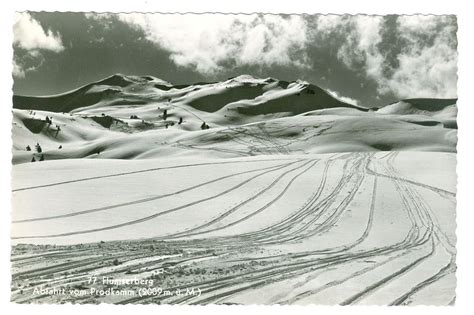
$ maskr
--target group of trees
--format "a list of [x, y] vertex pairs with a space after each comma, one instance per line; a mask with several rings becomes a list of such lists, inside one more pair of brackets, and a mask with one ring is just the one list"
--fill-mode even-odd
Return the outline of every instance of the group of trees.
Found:
[[[37, 151], [37, 156], [39, 153], [39, 156], [38, 160], [34, 153], [31, 161], [31, 162], [42, 161], [44, 161], [44, 155], [42, 153], [43, 151], [41, 145], [38, 143], [36, 143], [35, 148], [36, 153]], [[27, 151], [31, 151], [31, 148], [28, 144], [26, 148]]]
[[[36, 143], [34, 147], [36, 152], [36, 153], [33, 154], [31, 162], [42, 161], [44, 161], [44, 157], [43, 150], [40, 144]], [[200, 127], [203, 130], [209, 129], [210, 127], [207, 123], [203, 121]], [[46, 122], [50, 125], [52, 124], [52, 116], [51, 118], [47, 116], [46, 118]], [[166, 108], [163, 112], [163, 119], [166, 120], [168, 115]], [[173, 123], [175, 122], [165, 123], [165, 127], [168, 128], [168, 126], [172, 126], [176, 123]], [[130, 119], [139, 119], [137, 115], [132, 115], [131, 114]], [[32, 151], [32, 148], [28, 144], [26, 147], [26, 151]], [[178, 124], [182, 124], [183, 122], [183, 117], [179, 117]], [[60, 126], [56, 124], [57, 132], [61, 130]], [[62, 149], [62, 145], [59, 145], [58, 149]], [[96, 153], [100, 154], [100, 151]]]
[[[166, 121], [169, 115], [167, 109], [164, 109], [162, 115], [158, 117], [160, 117], [164, 120]], [[175, 123], [176, 122], [165, 123], [165, 128], [168, 128], [169, 126], [173, 126]], [[140, 119], [137, 115], [133, 114], [130, 117], [130, 119]], [[179, 125], [183, 123], [183, 117], [179, 117], [178, 122]], [[142, 119], [142, 123], [144, 124], [146, 123], [145, 120]], [[158, 110], [160, 110], [160, 107], [158, 107]]]
[[[31, 162], [42, 161], [44, 161], [45, 160], [42, 147], [41, 146], [39, 143], [36, 143], [35, 146], [35, 152], [37, 153], [33, 153]], [[32, 150], [29, 144], [26, 147], [26, 151], [32, 151]], [[59, 145], [58, 149], [62, 149], [62, 145]]]
[[[162, 116], [163, 120], [167, 120], [168, 116], [168, 111], [169, 110], [165, 109], [164, 108]], [[183, 117], [179, 117], [178, 124], [179, 125], [183, 123]], [[169, 125], [173, 126], [175, 124], [173, 123], [171, 124], [166, 124], [165, 126], [167, 129]], [[160, 109], [160, 107], [157, 108]]]

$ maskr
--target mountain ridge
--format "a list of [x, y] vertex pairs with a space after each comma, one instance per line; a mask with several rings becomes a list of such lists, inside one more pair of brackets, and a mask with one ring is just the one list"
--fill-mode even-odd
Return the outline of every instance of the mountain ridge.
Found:
[[[450, 99], [440, 98], [412, 98], [399, 100], [380, 107], [372, 107], [349, 104], [335, 97], [326, 90], [318, 86], [302, 80], [297, 80], [289, 82], [271, 77], [261, 78], [245, 74], [229, 78], [220, 82], [199, 82], [175, 85], [162, 79], [148, 75], [141, 76], [116, 73], [102, 79], [62, 93], [50, 95], [38, 96], [14, 94], [12, 98], [14, 109], [45, 110], [56, 112], [69, 112], [76, 109], [96, 104], [102, 100], [122, 94], [129, 103], [143, 104], [144, 100], [132, 93], [127, 95], [127, 91], [140, 88], [154, 88], [163, 94], [171, 90], [181, 90], [193, 87], [211, 86], [218, 84], [227, 85], [227, 88], [231, 88], [235, 85], [249, 93], [251, 98], [259, 97], [265, 91], [261, 90], [259, 92], [251, 91], [252, 86], [262, 88], [270, 86], [286, 89], [290, 86], [296, 84], [303, 86], [301, 93], [309, 93], [318, 92], [318, 96], [324, 99], [318, 102], [325, 102], [324, 108], [333, 107], [342, 107], [355, 108], [361, 110], [377, 110], [401, 102], [407, 102], [422, 110], [435, 111], [450, 105], [456, 104], [457, 98]], [[195, 102], [193, 107], [210, 111], [209, 107], [200, 104], [212, 102], [212, 93], [205, 99]], [[225, 104], [219, 104], [219, 109], [232, 102], [242, 100], [242, 96], [234, 95], [224, 99]], [[255, 114], [255, 109], [251, 110], [241, 109], [243, 113]], [[312, 110], [311, 107], [296, 111], [300, 113]], [[302, 102], [296, 99], [296, 103], [300, 104]], [[102, 89], [93, 89], [102, 86]], [[313, 101], [307, 100], [306, 103]]]
[[456, 100], [430, 99], [410, 99], [396, 102], [379, 109], [368, 108], [345, 103], [335, 98], [322, 88], [301, 80], [290, 82], [269, 78], [256, 78], [252, 76], [242, 75], [219, 82], [185, 85], [177, 87], [166, 81], [150, 76], [135, 76], [113, 75], [70, 92], [48, 97], [14, 97], [12, 136], [14, 140], [13, 155], [14, 164], [30, 162], [33, 158], [26, 148], [33, 148], [37, 142], [42, 146], [42, 155], [46, 160], [83, 158], [130, 159], [165, 158], [187, 156], [200, 156], [216, 158], [225, 158], [243, 156], [293, 154], [313, 154], [343, 152], [392, 151], [412, 150], [417, 151], [455, 152], [457, 143]]

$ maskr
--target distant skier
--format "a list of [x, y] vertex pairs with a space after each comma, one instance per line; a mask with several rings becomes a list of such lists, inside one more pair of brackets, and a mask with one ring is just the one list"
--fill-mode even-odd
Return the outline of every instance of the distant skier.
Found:
[[178, 124], [182, 124], [183, 120], [182, 116], [181, 118], [180, 116]]
[[42, 149], [39, 143], [38, 142], [35, 146], [35, 150], [39, 153], [42, 153]]

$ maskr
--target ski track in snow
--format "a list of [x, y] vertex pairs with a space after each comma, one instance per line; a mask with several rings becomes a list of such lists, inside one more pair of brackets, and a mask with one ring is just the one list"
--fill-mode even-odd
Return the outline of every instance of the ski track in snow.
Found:
[[[436, 282], [453, 274], [456, 268], [454, 242], [439, 223], [436, 212], [423, 196], [427, 191], [442, 200], [452, 201], [453, 193], [427, 184], [406, 179], [395, 167], [397, 156], [404, 153], [391, 152], [386, 154], [356, 153], [327, 155], [322, 158], [297, 158], [266, 166], [265, 159], [256, 162], [261, 167], [242, 170], [183, 188], [170, 193], [108, 206], [71, 212], [65, 209], [63, 215], [30, 218], [14, 221], [13, 239], [21, 243], [33, 242], [43, 239], [47, 242], [83, 234], [93, 234], [98, 241], [104, 231], [127, 228], [141, 240], [124, 242], [138, 246], [135, 250], [111, 250], [107, 256], [99, 253], [94, 245], [89, 249], [70, 245], [60, 246], [50, 253], [40, 247], [34, 256], [12, 256], [14, 283], [32, 282], [43, 288], [84, 285], [86, 275], [96, 270], [101, 275], [118, 275], [132, 269], [146, 277], [152, 272], [166, 265], [184, 269], [194, 262], [201, 262], [205, 268], [230, 268], [231, 274], [217, 272], [204, 276], [188, 275], [178, 282], [169, 282], [165, 289], [172, 291], [185, 286], [201, 289], [201, 296], [166, 296], [122, 297], [111, 302], [120, 304], [157, 302], [174, 304], [245, 303], [320, 304], [358, 304], [375, 300], [391, 305], [427, 303], [417, 298], [423, 290], [437, 290]], [[104, 210], [118, 211], [132, 207], [138, 203], [156, 203], [159, 198], [176, 198], [177, 206], [118, 224], [85, 230], [72, 226], [68, 233], [48, 234], [45, 222], [60, 225], [63, 219], [77, 216], [86, 217]], [[169, 233], [144, 238], [140, 236], [140, 225], [164, 215], [171, 220], [179, 220], [190, 208], [210, 200], [222, 205], [221, 210], [200, 223]], [[381, 221], [375, 217], [381, 212], [381, 185], [393, 187], [399, 203], [392, 206], [399, 208], [410, 223], [407, 231], [394, 229], [391, 233], [400, 233], [398, 242], [383, 242], [374, 230]], [[357, 209], [366, 221], [347, 238], [329, 243], [318, 243], [318, 240], [340, 234], [338, 224], [351, 219], [350, 208]], [[176, 250], [181, 249], [184, 254], [155, 261], [143, 261], [151, 253], [140, 249], [139, 244], [154, 244], [164, 242]], [[180, 195], [217, 183], [226, 188], [222, 191], [201, 196], [199, 200], [179, 205]], [[12, 300], [19, 303], [47, 300], [47, 296], [30, 294], [33, 286], [13, 289]], [[41, 189], [45, 195], [54, 193], [56, 183], [14, 190], [25, 199], [32, 190]], [[42, 234], [34, 235], [15, 235], [15, 231], [21, 231], [21, 224], [34, 224]], [[233, 202], [229, 196], [246, 187], [252, 187], [259, 178], [265, 182]], [[104, 176], [126, 181], [127, 175], [147, 171], [159, 176], [160, 168]], [[84, 185], [87, 180], [101, 181], [102, 176], [61, 182], [68, 185]], [[99, 271], [115, 258], [122, 262], [112, 270]], [[269, 222], [253, 225], [250, 230], [244, 227], [257, 218], [261, 221], [267, 215]], [[367, 203], [362, 206], [354, 204], [359, 195], [366, 196]], [[308, 195], [299, 194], [291, 203], [293, 208], [286, 208], [285, 204], [300, 190]], [[455, 295], [453, 291], [442, 302], [449, 305]], [[336, 271], [338, 276], [331, 280], [323, 275]], [[266, 291], [270, 292], [259, 301], [259, 295]], [[296, 278], [299, 282], [297, 287], [290, 285]], [[45, 257], [53, 260], [44, 266]], [[422, 268], [429, 271], [417, 274]], [[331, 293], [334, 299], [325, 300]]]

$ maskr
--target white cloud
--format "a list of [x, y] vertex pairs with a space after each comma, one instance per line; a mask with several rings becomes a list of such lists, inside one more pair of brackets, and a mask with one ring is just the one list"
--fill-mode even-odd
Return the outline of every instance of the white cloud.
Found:
[[138, 29], [143, 30], [147, 39], [171, 53], [170, 57], [176, 64], [180, 66], [193, 68], [202, 73], [214, 73], [220, 70], [230, 62], [236, 66], [255, 65], [267, 66], [278, 65], [308, 67], [308, 57], [305, 52], [305, 48], [308, 41], [307, 34], [307, 27], [304, 19], [300, 16], [256, 15], [192, 14], [133, 14], [119, 14], [118, 19]]
[[[29, 13], [18, 13], [13, 28], [14, 39], [13, 44], [18, 47], [27, 51], [22, 58], [16, 55], [14, 56], [13, 63], [13, 76], [17, 78], [24, 78], [27, 72], [34, 71], [44, 63], [44, 59], [40, 52], [42, 50], [52, 51], [53, 52], [58, 53], [64, 50], [64, 47], [59, 33], [54, 33], [50, 30], [45, 31], [39, 23]], [[37, 65], [24, 66], [32, 63]]]
[[385, 61], [378, 48], [378, 46], [382, 40], [381, 32], [383, 27], [384, 17], [380, 16], [376, 16], [358, 15], [354, 16], [346, 15], [342, 16], [336, 15], [319, 16], [316, 20], [316, 30], [313, 34], [317, 41], [324, 42], [333, 38], [343, 38], [339, 46], [337, 53], [337, 58], [349, 68], [355, 70], [362, 68], [365, 72], [366, 76], [377, 81], [383, 76], [383, 66]]
[[361, 63], [365, 61], [366, 72], [369, 77], [377, 77], [381, 75], [383, 59], [377, 47], [382, 39], [380, 32], [382, 27], [383, 17], [379, 16], [354, 16], [348, 19], [350, 29], [346, 41], [341, 47], [338, 52], [338, 58], [342, 60], [348, 67], [352, 67], [355, 62]]
[[422, 33], [433, 32], [438, 26], [442, 22], [446, 22], [447, 16], [425, 15], [402, 15], [397, 17], [397, 25], [400, 32], [405, 33], [409, 32]]
[[[401, 52], [396, 56], [398, 63], [397, 68], [392, 68], [378, 47], [383, 40], [382, 35], [384, 31], [384, 17], [378, 16], [360, 16], [340, 16], [322, 16], [317, 19], [317, 31], [326, 39], [335, 34], [344, 35], [344, 41], [338, 49], [337, 57], [348, 67], [354, 70], [362, 68], [366, 75], [378, 84], [378, 91], [383, 94], [392, 93], [400, 98], [421, 97], [430, 97], [447, 98], [456, 97], [457, 71], [457, 56], [454, 32], [455, 28], [452, 18], [445, 16], [426, 16], [418, 15], [397, 17], [396, 36], [403, 41]], [[390, 69], [390, 71], [384, 71], [384, 67]]]
[[19, 78], [24, 78], [25, 76], [25, 72], [22, 66], [18, 64], [16, 59], [14, 57], [13, 62], [13, 69], [12, 73], [14, 77]]
[[359, 104], [358, 100], [348, 97], [340, 95], [338, 92], [328, 89], [326, 91], [335, 98], [343, 102], [354, 105], [359, 105]]
[[[381, 91], [386, 91], [390, 90], [395, 94], [401, 97], [424, 97], [457, 98], [457, 57], [455, 35], [455, 25], [446, 17], [431, 16], [400, 16], [397, 20], [397, 27], [401, 37], [405, 39], [408, 43], [406, 47], [400, 55], [398, 55], [399, 67], [393, 72], [392, 76], [381, 85]], [[421, 38], [432, 37], [432, 42], [428, 43]], [[408, 21], [409, 17], [413, 19]]]
[[404, 53], [398, 56], [399, 66], [390, 78], [385, 80], [381, 87], [381, 91], [391, 91], [395, 94], [401, 97], [427, 97], [456, 98], [457, 72], [457, 54], [454, 48], [445, 42], [442, 37], [437, 37], [432, 45], [424, 47], [413, 46]]
[[60, 36], [58, 33], [54, 33], [50, 30], [45, 31], [39, 23], [39, 22], [32, 18], [30, 14], [26, 13], [18, 13], [13, 27], [14, 39], [14, 44], [26, 50], [42, 49], [57, 52], [64, 50]]
[[316, 25], [318, 33], [326, 35], [330, 34], [335, 30], [340, 28], [346, 25], [351, 16], [347, 15], [342, 15], [344, 16], [331, 14], [332, 15], [319, 15], [315, 17], [316, 23]]
[[113, 13], [101, 13], [85, 12], [84, 15], [87, 19], [92, 19], [97, 21], [101, 21], [109, 19], [113, 17]]
[[25, 54], [20, 57], [14, 55], [13, 62], [13, 68], [12, 73], [14, 77], [19, 78], [24, 78], [27, 72], [36, 71], [45, 61], [45, 59], [38, 50], [31, 50]]

